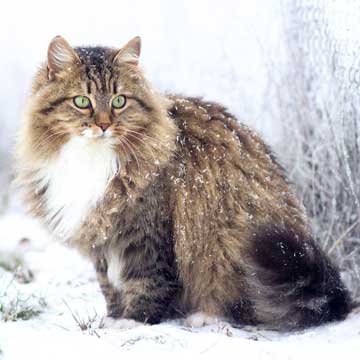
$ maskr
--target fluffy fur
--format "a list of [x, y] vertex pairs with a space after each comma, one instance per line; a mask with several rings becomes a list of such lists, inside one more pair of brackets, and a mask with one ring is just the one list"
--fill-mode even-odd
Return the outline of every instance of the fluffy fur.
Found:
[[[47, 62], [36, 75], [27, 113], [18, 142], [18, 181], [32, 212], [51, 228], [56, 236], [77, 248], [94, 262], [101, 288], [107, 301], [108, 315], [113, 318], [130, 319], [140, 322], [156, 323], [168, 317], [189, 316], [188, 325], [201, 326], [220, 318], [242, 324], [263, 324], [268, 328], [284, 330], [298, 329], [344, 318], [350, 310], [350, 299], [336, 269], [313, 241], [304, 212], [281, 168], [268, 148], [254, 132], [241, 124], [220, 105], [193, 98], [160, 95], [153, 91], [138, 66], [140, 39], [135, 38], [120, 50], [98, 47], [72, 49], [64, 39], [57, 37], [50, 43]], [[93, 105], [88, 109], [77, 109], [72, 99], [77, 95], [87, 96]], [[111, 100], [120, 94], [128, 98], [122, 110], [111, 108]], [[100, 125], [105, 123], [107, 130], [103, 131]]]
[[120, 169], [120, 163], [117, 155], [112, 146], [111, 142], [104, 141], [92, 143], [81, 137], [74, 137], [62, 146], [57, 157], [53, 159], [40, 171], [39, 175], [40, 187], [47, 187], [47, 191], [44, 195], [45, 201], [47, 221], [55, 234], [62, 238], [67, 238], [74, 234], [91, 209], [102, 199], [106, 191], [108, 185], [116, 174]]

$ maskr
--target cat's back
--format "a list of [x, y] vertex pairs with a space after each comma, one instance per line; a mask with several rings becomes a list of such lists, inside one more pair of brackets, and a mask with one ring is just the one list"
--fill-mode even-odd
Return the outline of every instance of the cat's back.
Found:
[[222, 144], [239, 136], [245, 137], [250, 135], [250, 130], [236, 120], [234, 116], [228, 112], [226, 108], [220, 104], [214, 102], [206, 101], [199, 97], [187, 97], [176, 95], [172, 95], [168, 97], [172, 100], [172, 105], [169, 111], [170, 116], [173, 118], [180, 131], [180, 135], [186, 136], [190, 139], [193, 138], [199, 141], [215, 144]]
[[279, 168], [271, 151], [257, 133], [241, 122], [222, 105], [215, 102], [206, 101], [199, 97], [185, 97], [177, 95], [171, 95], [172, 106], [169, 111], [169, 115], [173, 118], [179, 130], [178, 140], [181, 144], [190, 146], [202, 144], [203, 148], [217, 150], [219, 154], [225, 150], [228, 154], [230, 153], [234, 159], [238, 156], [242, 157], [242, 161], [247, 160], [243, 157], [255, 159], [259, 162], [268, 162], [269, 159]]
[[262, 183], [271, 175], [272, 183], [279, 185], [285, 180], [282, 168], [278, 163], [270, 149], [257, 133], [236, 119], [225, 107], [218, 103], [205, 101], [199, 98], [171, 95], [172, 106], [168, 111], [179, 130], [177, 138], [178, 151], [181, 155], [182, 160], [190, 158], [193, 166], [206, 164], [213, 169], [217, 166], [221, 167], [223, 173], [236, 173], [237, 178], [244, 176]]
[[177, 196], [177, 208], [179, 217], [183, 218], [184, 214], [191, 222], [194, 217], [202, 217], [202, 229], [208, 228], [208, 221], [213, 224], [219, 219], [223, 219], [228, 226], [237, 227], [240, 218], [243, 225], [243, 230], [251, 232], [252, 226], [256, 227], [263, 223], [270, 223], [287, 222], [299, 232], [307, 232], [306, 221], [302, 212], [302, 208], [293, 191], [282, 168], [267, 145], [253, 130], [242, 124], [220, 104], [203, 101], [202, 99], [177, 96], [171, 96], [172, 106], [169, 113], [178, 128], [177, 145], [177, 161], [173, 163], [174, 192]]

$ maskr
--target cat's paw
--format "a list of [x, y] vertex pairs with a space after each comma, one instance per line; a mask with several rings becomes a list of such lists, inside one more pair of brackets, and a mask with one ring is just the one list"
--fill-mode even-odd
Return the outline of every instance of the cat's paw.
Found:
[[186, 318], [185, 323], [186, 326], [194, 328], [199, 328], [204, 326], [211, 325], [215, 324], [219, 322], [218, 318], [207, 314], [203, 312], [196, 312]]
[[131, 329], [140, 326], [145, 325], [145, 324], [132, 319], [120, 318], [116, 318], [108, 317], [109, 316], [105, 317], [102, 323], [102, 324], [104, 328], [119, 329]]

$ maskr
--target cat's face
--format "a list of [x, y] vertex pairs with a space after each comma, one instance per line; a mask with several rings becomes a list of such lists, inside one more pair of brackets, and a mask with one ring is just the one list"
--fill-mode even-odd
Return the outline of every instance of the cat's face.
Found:
[[27, 125], [28, 131], [27, 136], [31, 138], [33, 150], [49, 155], [57, 153], [65, 143], [74, 137], [78, 137], [90, 142], [109, 142], [122, 157], [137, 157], [137, 162], [146, 155], [152, 154], [161, 144], [165, 144], [174, 132], [171, 123], [166, 114], [166, 107], [161, 97], [154, 93], [138, 67], [138, 61], [140, 53], [140, 38], [135, 38], [119, 50], [102, 47], [86, 47], [72, 48], [62, 37], [55, 37], [49, 46], [47, 63], [40, 69], [35, 79]]

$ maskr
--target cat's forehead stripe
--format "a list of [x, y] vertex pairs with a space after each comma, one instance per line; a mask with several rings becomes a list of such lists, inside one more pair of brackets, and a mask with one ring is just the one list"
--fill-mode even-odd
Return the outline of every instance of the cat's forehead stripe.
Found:
[[[106, 48], [98, 47], [82, 47], [78, 48], [75, 48], [82, 62], [85, 66], [85, 70], [87, 78], [92, 82], [93, 82], [97, 91], [108, 91], [109, 87], [109, 80], [112, 74], [111, 68], [112, 59], [113, 55], [111, 50]], [[91, 86], [90, 89], [91, 92]]]
[[118, 89], [118, 85], [116, 81], [113, 81], [112, 88], [113, 86], [113, 93], [116, 94], [117, 94]]
[[90, 94], [91, 94], [91, 82], [89, 81], [88, 80], [86, 84], [87, 86], [87, 93]]

